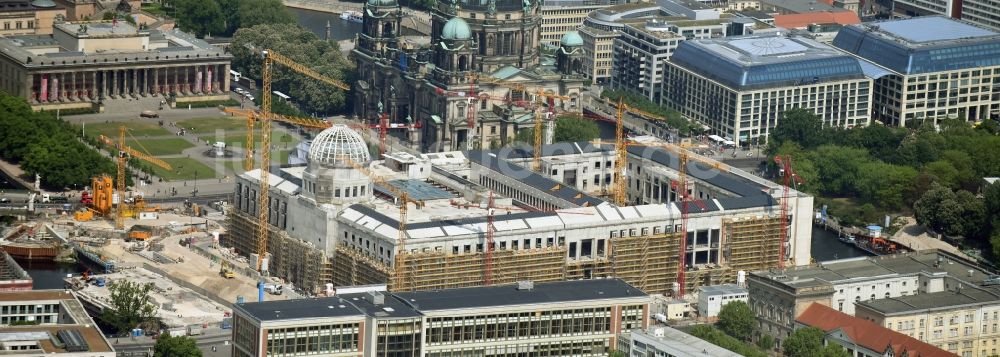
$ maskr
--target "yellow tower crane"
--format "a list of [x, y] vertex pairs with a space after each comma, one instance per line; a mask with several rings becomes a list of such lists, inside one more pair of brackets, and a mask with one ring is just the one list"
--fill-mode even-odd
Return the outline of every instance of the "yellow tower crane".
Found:
[[407, 275], [405, 255], [407, 254], [406, 247], [406, 231], [408, 206], [412, 203], [416, 207], [421, 207], [425, 205], [424, 201], [412, 199], [406, 191], [397, 188], [378, 175], [374, 173], [362, 163], [356, 162], [344, 156], [339, 159], [349, 164], [354, 168], [372, 179], [373, 184], [377, 184], [389, 191], [398, 198], [399, 214], [398, 237], [398, 249], [394, 256], [394, 267], [395, 283], [393, 287], [395, 291], [407, 291], [409, 288], [407, 283], [411, 280]]
[[[263, 261], [267, 252], [267, 227], [269, 223], [269, 190], [271, 131], [271, 88], [273, 64], [277, 63], [305, 75], [344, 90], [349, 90], [350, 86], [340, 81], [325, 76], [282, 55], [270, 50], [263, 50], [262, 55], [262, 94], [260, 111], [261, 133], [261, 163], [260, 187], [258, 199], [258, 215], [256, 231], [257, 251], [258, 256], [256, 269], [263, 273]], [[254, 118], [248, 118], [248, 147], [253, 144], [253, 130]], [[251, 166], [253, 161], [252, 150], [248, 149], [248, 160]]]
[[541, 153], [542, 139], [543, 135], [542, 130], [543, 115], [541, 110], [543, 102], [542, 98], [552, 99], [567, 100], [571, 98], [568, 96], [558, 95], [546, 93], [542, 88], [537, 88], [529, 91], [524, 84], [502, 80], [487, 76], [482, 76], [475, 74], [468, 74], [467, 77], [470, 81], [474, 80], [480, 83], [486, 83], [496, 85], [535, 96], [535, 108], [533, 157], [532, 168], [536, 172], [541, 170]]
[[[126, 188], [125, 179], [125, 169], [127, 161], [130, 157], [139, 159], [168, 170], [172, 170], [171, 165], [159, 159], [125, 145], [125, 137], [128, 129], [124, 125], [119, 127], [119, 135], [117, 143], [111, 139], [103, 135], [99, 135], [99, 140], [109, 146], [114, 147], [118, 150], [116, 160], [117, 166], [116, 189], [118, 197], [118, 203], [115, 216], [115, 228], [120, 230], [124, 229], [125, 207], [125, 192]], [[142, 146], [140, 141], [132, 137], [142, 150], [148, 153], [148, 151]]]

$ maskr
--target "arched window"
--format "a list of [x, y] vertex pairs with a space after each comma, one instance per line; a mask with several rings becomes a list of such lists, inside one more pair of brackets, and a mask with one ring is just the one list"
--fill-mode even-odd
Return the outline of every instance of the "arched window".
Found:
[[467, 71], [468, 69], [468, 57], [465, 55], [463, 55], [459, 57], [458, 62], [458, 70], [463, 71]]

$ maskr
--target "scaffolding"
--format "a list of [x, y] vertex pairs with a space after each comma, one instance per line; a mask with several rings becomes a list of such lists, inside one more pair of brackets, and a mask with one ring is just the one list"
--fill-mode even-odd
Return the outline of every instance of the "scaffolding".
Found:
[[[389, 289], [393, 291], [409, 291], [481, 286], [483, 279], [483, 266], [486, 257], [484, 253], [463, 253], [457, 254], [435, 251], [408, 253], [404, 258], [410, 274], [406, 286], [398, 286], [398, 278], [389, 282]], [[520, 280], [530, 280], [538, 282], [563, 281], [566, 276], [565, 249], [560, 246], [524, 250], [496, 250], [493, 254], [494, 269], [492, 282], [497, 285], [510, 284]]]
[[[268, 224], [268, 245], [273, 248], [269, 250], [268, 271], [271, 275], [283, 278], [306, 291], [317, 291], [323, 287], [325, 283], [332, 280], [332, 264], [322, 249], [318, 249], [313, 245], [289, 236], [286, 232]], [[256, 239], [254, 234], [257, 224], [256, 217], [243, 212], [235, 211], [228, 215], [227, 221], [230, 234], [224, 235], [220, 238], [220, 244], [225, 247], [233, 247], [238, 255], [249, 256], [256, 253]]]
[[612, 275], [623, 280], [645, 292], [652, 294], [667, 293], [676, 279], [676, 273], [679, 263], [676, 253], [679, 248], [681, 234], [675, 233], [658, 235], [629, 237], [616, 237], [611, 239], [612, 253], [611, 257], [612, 267]]
[[778, 261], [780, 238], [782, 234], [782, 221], [780, 217], [753, 216], [723, 220], [722, 226], [725, 248], [724, 253], [725, 265], [734, 270], [753, 271], [770, 269], [778, 266]]

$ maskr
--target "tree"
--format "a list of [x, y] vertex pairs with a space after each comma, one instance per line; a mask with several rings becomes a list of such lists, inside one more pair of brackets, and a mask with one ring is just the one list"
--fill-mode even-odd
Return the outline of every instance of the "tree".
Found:
[[878, 161], [873, 161], [859, 165], [858, 180], [856, 184], [856, 190], [862, 198], [874, 202], [878, 202], [880, 206], [898, 209], [907, 205], [907, 198], [911, 196], [912, 186], [918, 175], [916, 170], [909, 167], [890, 164]]
[[759, 338], [757, 342], [757, 346], [766, 351], [772, 350], [774, 347], [774, 338], [769, 335], [764, 335]]
[[[354, 71], [353, 63], [347, 60], [341, 52], [336, 42], [321, 40], [312, 32], [300, 26], [291, 24], [265, 24], [247, 28], [241, 28], [235, 34], [230, 48], [233, 56], [233, 68], [250, 78], [261, 78], [261, 67], [260, 50], [269, 49], [281, 54], [302, 65], [310, 68], [326, 76], [348, 83], [353, 83]], [[323, 113], [340, 113], [348, 106], [349, 93], [286, 68], [278, 64], [273, 72], [272, 89], [289, 94], [306, 112]]]
[[984, 208], [988, 218], [993, 222], [993, 229], [1000, 229], [1000, 225], [998, 225], [1000, 218], [1000, 181], [999, 181], [984, 187], [983, 194]]
[[569, 142], [590, 141], [598, 138], [600, 134], [599, 128], [594, 121], [576, 117], [560, 117], [556, 119], [555, 125], [554, 142]]
[[819, 328], [811, 327], [806, 327], [794, 331], [782, 344], [784, 355], [788, 357], [814, 357], [818, 356], [827, 357], [837, 357], [841, 356], [836, 349], [843, 351], [843, 357], [847, 356], [846, 352], [838, 345], [824, 346], [825, 332]]
[[259, 25], [266, 24], [295, 24], [295, 19], [280, 0], [240, 0], [238, 7], [235, 26], [233, 32], [237, 29], [242, 28], [248, 28]]
[[917, 222], [933, 230], [949, 235], [976, 239], [984, 237], [988, 232], [986, 226], [989, 222], [989, 212], [985, 200], [978, 199], [970, 192], [963, 190], [956, 192], [937, 183], [933, 183], [930, 189], [914, 203], [914, 209]]
[[756, 330], [757, 326], [756, 319], [748, 304], [742, 301], [733, 301], [723, 306], [719, 314], [718, 327], [724, 332], [740, 340], [748, 340]]
[[799, 144], [804, 148], [809, 149], [819, 145], [819, 138], [822, 128], [822, 119], [809, 110], [801, 108], [793, 108], [793, 109], [783, 112], [777, 124], [771, 132], [769, 142], [775, 145], [768, 150], [771, 152], [786, 141], [793, 141]]
[[110, 284], [110, 308], [104, 310], [102, 319], [113, 327], [119, 332], [129, 331], [134, 328], [155, 323], [156, 315], [156, 307], [152, 302], [149, 292], [154, 288], [152, 283], [143, 284], [126, 280], [120, 280]]
[[820, 184], [824, 193], [835, 196], [849, 196], [857, 193], [856, 187], [861, 166], [871, 161], [867, 151], [863, 149], [831, 145], [823, 145], [809, 155], [818, 170]]
[[174, 0], [178, 24], [182, 30], [194, 33], [197, 37], [202, 38], [207, 35], [212, 34], [222, 34], [225, 29], [224, 16], [220, 5], [214, 0], [202, 1], [204, 0]]
[[158, 339], [153, 348], [154, 357], [201, 357], [204, 353], [197, 347], [195, 339], [185, 336], [180, 336], [174, 337], [169, 334], [162, 334]]

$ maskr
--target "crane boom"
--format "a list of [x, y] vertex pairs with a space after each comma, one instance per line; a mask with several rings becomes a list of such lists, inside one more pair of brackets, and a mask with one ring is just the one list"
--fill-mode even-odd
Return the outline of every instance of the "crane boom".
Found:
[[116, 215], [115, 216], [115, 225], [116, 229], [124, 229], [124, 209], [122, 208], [125, 198], [125, 167], [129, 157], [133, 157], [150, 163], [167, 170], [172, 170], [172, 167], [166, 162], [125, 145], [126, 126], [123, 125], [119, 127], [119, 135], [117, 143], [113, 140], [103, 135], [98, 136], [99, 141], [117, 149], [116, 162], [117, 175], [116, 190], [119, 196], [119, 201]]
[[[267, 51], [267, 56], [273, 61], [281, 64], [297, 72], [326, 83], [346, 91], [351, 89], [350, 85], [338, 80], [329, 77], [319, 73], [288, 58], [278, 53], [271, 51]], [[272, 92], [268, 91], [263, 94], [268, 97]]]
[[[270, 166], [272, 106], [271, 92], [273, 69], [274, 63], [279, 63], [297, 72], [344, 90], [350, 90], [350, 86], [338, 80], [328, 77], [298, 63], [278, 53], [268, 50], [261, 51], [262, 59], [262, 91], [260, 113], [251, 112], [248, 116], [248, 129], [247, 142], [248, 148], [253, 148], [253, 125], [258, 119], [261, 123], [261, 162], [260, 189], [258, 195], [258, 213], [255, 235], [257, 246], [257, 270], [264, 274], [265, 270], [263, 264], [267, 251], [267, 227], [269, 223], [269, 212], [270, 208], [269, 195], [269, 186]], [[252, 150], [248, 150], [248, 169], [252, 168]]]

